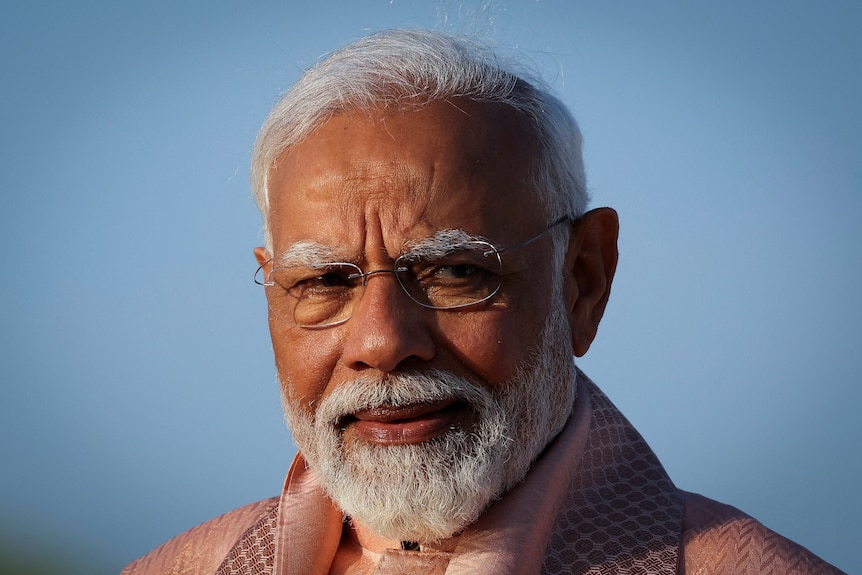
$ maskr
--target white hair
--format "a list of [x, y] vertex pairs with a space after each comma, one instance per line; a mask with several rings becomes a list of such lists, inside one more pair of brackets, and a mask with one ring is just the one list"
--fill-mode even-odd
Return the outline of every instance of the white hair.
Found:
[[[526, 119], [539, 145], [539, 153], [528, 176], [533, 193], [551, 218], [565, 214], [575, 219], [585, 211], [588, 200], [581, 149], [582, 138], [577, 123], [563, 103], [544, 88], [538, 78], [524, 79], [530, 75], [502, 62], [492, 49], [473, 40], [425, 30], [387, 30], [367, 36], [332, 53], [306, 72], [275, 106], [260, 130], [253, 153], [251, 175], [254, 197], [263, 217], [265, 245], [271, 250], [272, 240], [269, 218], [268, 176], [279, 154], [299, 143], [336, 113], [385, 107], [396, 110], [420, 108], [434, 101], [461, 98], [510, 106]], [[566, 225], [554, 231], [555, 251], [559, 251], [568, 237]]]

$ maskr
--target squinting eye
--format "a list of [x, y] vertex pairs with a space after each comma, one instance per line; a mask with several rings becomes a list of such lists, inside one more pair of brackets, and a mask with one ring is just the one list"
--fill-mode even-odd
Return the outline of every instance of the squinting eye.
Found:
[[290, 291], [298, 295], [301, 293], [327, 294], [337, 292], [355, 287], [358, 282], [350, 277], [353, 270], [341, 269], [333, 269], [321, 274], [307, 277], [296, 282]]
[[349, 287], [355, 284], [355, 281], [350, 279], [347, 272], [339, 270], [338, 272], [331, 271], [316, 277], [305, 281], [310, 284], [326, 288], [339, 287]]
[[357, 270], [350, 267], [330, 266], [310, 267], [284, 268], [274, 271], [275, 282], [281, 286], [288, 292], [297, 297], [310, 294], [320, 294], [349, 289], [357, 285], [357, 281], [351, 277]]
[[494, 272], [481, 265], [473, 263], [454, 263], [439, 262], [427, 264], [414, 272], [417, 280], [422, 284], [428, 286], [458, 286], [462, 287], [479, 283], [483, 284], [496, 276]]
[[446, 279], [466, 279], [484, 272], [484, 270], [472, 264], [458, 264], [454, 265], [441, 265], [432, 267], [433, 275], [439, 278]]

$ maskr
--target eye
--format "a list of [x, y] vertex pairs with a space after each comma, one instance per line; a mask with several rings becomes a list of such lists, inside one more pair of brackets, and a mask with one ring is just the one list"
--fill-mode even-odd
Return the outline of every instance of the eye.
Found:
[[422, 284], [429, 287], [434, 286], [441, 288], [445, 286], [466, 286], [489, 281], [489, 278], [495, 278], [499, 275], [493, 268], [493, 262], [484, 261], [482, 257], [477, 259], [476, 254], [459, 254], [436, 261], [424, 262], [413, 267], [416, 279]]
[[441, 264], [427, 267], [429, 274], [440, 279], [448, 279], [459, 280], [468, 279], [477, 275], [486, 273], [487, 271], [474, 264], [462, 263], [457, 264]]
[[353, 277], [359, 269], [346, 264], [337, 265], [293, 267], [283, 268], [274, 271], [275, 282], [296, 298], [335, 295], [342, 291], [355, 287], [359, 282]]
[[354, 281], [350, 279], [350, 274], [345, 270], [340, 269], [336, 271], [329, 271], [321, 275], [305, 280], [305, 284], [318, 286], [324, 288], [344, 287], [353, 285]]
[[499, 260], [494, 253], [494, 259], [486, 258], [480, 250], [469, 250], [451, 254], [435, 261], [417, 262], [411, 267], [413, 282], [408, 282], [402, 277], [402, 284], [414, 300], [425, 306], [442, 309], [464, 307], [483, 301], [495, 293], [499, 289], [501, 282], [501, 270]]

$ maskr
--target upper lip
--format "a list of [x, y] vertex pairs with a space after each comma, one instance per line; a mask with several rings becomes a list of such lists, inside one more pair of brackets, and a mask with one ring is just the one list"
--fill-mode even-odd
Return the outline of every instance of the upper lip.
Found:
[[455, 403], [454, 399], [444, 399], [439, 401], [417, 403], [401, 406], [379, 406], [357, 411], [341, 419], [354, 419], [386, 423], [414, 419], [443, 410]]

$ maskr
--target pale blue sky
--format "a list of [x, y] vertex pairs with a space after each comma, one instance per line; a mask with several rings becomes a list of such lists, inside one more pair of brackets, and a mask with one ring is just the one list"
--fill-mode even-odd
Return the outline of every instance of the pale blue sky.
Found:
[[76, 558], [92, 572], [109, 572], [188, 527], [239, 505], [278, 493], [294, 449], [281, 420], [262, 294], [251, 281], [261, 225], [247, 187], [248, 159], [256, 131], [276, 98], [317, 57], [372, 30], [405, 25], [480, 32], [536, 64], [581, 122], [593, 205], [613, 205], [622, 219], [620, 268], [600, 336], [581, 364], [645, 435], [679, 486], [736, 505], [848, 571], [862, 572], [857, 546], [862, 539], [862, 424], [859, 419], [862, 340], [862, 160], [862, 11], [854, 2], [587, 2], [553, 1], [423, 2], [370, 1], [162, 3], [0, 1], [0, 174], [3, 281], [0, 285], [0, 516], [7, 541], [22, 541]]

